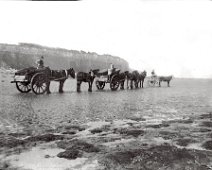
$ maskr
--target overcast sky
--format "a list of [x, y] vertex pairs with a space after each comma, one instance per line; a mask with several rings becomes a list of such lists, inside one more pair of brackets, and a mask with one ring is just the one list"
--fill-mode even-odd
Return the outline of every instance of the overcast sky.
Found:
[[11, 43], [26, 42], [39, 44], [52, 47], [60, 47], [69, 49], [96, 52], [100, 54], [109, 54], [121, 57], [127, 60], [133, 69], [144, 70], [150, 71], [154, 68], [157, 75], [167, 75], [172, 74], [177, 77], [193, 77], [212, 78], [212, 2], [203, 0], [199, 1], [182, 1], [166, 0], [162, 1], [142, 0], [83, 0], [85, 1], [67, 2], [28, 2], [24, 1], [0, 2], [0, 43]]

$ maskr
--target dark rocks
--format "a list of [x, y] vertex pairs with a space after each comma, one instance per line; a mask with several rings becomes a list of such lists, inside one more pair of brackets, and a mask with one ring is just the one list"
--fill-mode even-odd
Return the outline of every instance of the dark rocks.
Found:
[[15, 137], [19, 138], [17, 137], [23, 137], [27, 136], [27, 133], [9, 133], [8, 135]]
[[97, 133], [106, 132], [110, 130], [110, 125], [103, 125], [103, 126], [98, 128], [92, 129], [89, 131], [94, 134]]
[[48, 155], [45, 155], [45, 158], [50, 158], [52, 156]]
[[72, 159], [76, 159], [77, 157], [81, 157], [83, 154], [83, 152], [89, 153], [98, 152], [100, 151], [100, 149], [93, 145], [81, 140], [75, 139], [76, 140], [65, 141], [61, 141], [57, 143], [57, 146], [61, 148], [65, 149], [65, 151], [58, 154], [57, 156], [61, 158]]
[[140, 121], [146, 121], [146, 119], [142, 117], [128, 117], [128, 119], [139, 122]]
[[164, 131], [160, 131], [159, 133], [159, 137], [161, 137], [165, 139], [165, 140], [172, 139], [179, 137], [181, 137], [179, 133], [175, 132]]
[[76, 131], [72, 130], [68, 131], [65, 131], [61, 133], [63, 134], [67, 134], [72, 135], [76, 134]]
[[177, 145], [184, 146], [186, 146], [190, 143], [192, 143], [196, 141], [190, 138], [180, 138], [178, 139], [177, 140]]
[[204, 145], [202, 145], [205, 149], [212, 150], [212, 140], [208, 141], [206, 141], [206, 142], [202, 144]]
[[68, 134], [72, 135], [77, 133], [77, 132], [85, 130], [86, 128], [79, 125], [64, 125], [66, 126], [61, 126], [57, 127], [55, 131], [58, 133], [67, 134]]
[[[11, 165], [10, 164], [8, 161], [3, 161], [5, 162], [0, 162], [0, 170], [9, 170]], [[11, 170], [13, 170], [12, 168]], [[15, 170], [15, 169], [14, 168], [14, 170]]]
[[107, 154], [106, 153], [105, 160], [106, 160], [113, 162], [116, 164], [124, 165], [127, 164], [131, 163], [133, 158], [134, 158], [141, 153], [142, 153], [142, 150], [129, 150], [125, 151], [119, 151]]
[[146, 128], [159, 128], [166, 127], [170, 126], [170, 125], [166, 123], [161, 123], [163, 124], [157, 124], [147, 125]]
[[65, 129], [68, 130], [72, 129], [75, 130], [81, 131], [85, 130], [85, 127], [83, 127], [79, 125], [68, 125], [70, 126], [65, 126]]
[[200, 132], [204, 133], [207, 132], [211, 132], [212, 130], [207, 128], [201, 128], [193, 132]]
[[103, 132], [103, 130], [99, 128], [94, 129], [90, 130], [91, 133], [96, 134], [94, 133], [99, 133]]
[[11, 148], [16, 147], [20, 145], [24, 145], [26, 142], [26, 141], [18, 139], [14, 137], [8, 136], [4, 136], [6, 137], [1, 137], [0, 140], [0, 147], [7, 147]]
[[169, 123], [179, 123], [186, 124], [190, 124], [194, 122], [192, 119], [175, 119], [177, 120], [171, 120], [166, 122]]
[[64, 137], [60, 135], [48, 134], [43, 134], [45, 135], [32, 136], [25, 139], [19, 139], [15, 137], [11, 136], [8, 136], [0, 137], [0, 147], [7, 147], [11, 148], [23, 145], [29, 144], [33, 144], [33, 142], [39, 142], [37, 141], [48, 142], [58, 140], [62, 140]]
[[89, 153], [94, 152], [98, 152], [101, 150], [92, 144], [86, 142], [82, 140], [76, 139], [75, 140], [65, 141], [61, 141], [57, 143], [57, 146], [63, 149], [70, 150], [76, 149], [77, 150], [83, 151]]
[[61, 140], [65, 138], [61, 135], [47, 134], [42, 134], [44, 135], [33, 136], [26, 139], [26, 141], [31, 142], [35, 142], [40, 141], [49, 142], [57, 140]]
[[212, 113], [206, 113], [208, 114], [203, 114], [198, 117], [201, 119], [211, 119], [212, 121]]
[[56, 155], [60, 158], [73, 159], [75, 159], [78, 157], [80, 157], [83, 155], [78, 151], [80, 150], [73, 149], [69, 149], [63, 152], [61, 152], [58, 154]]
[[119, 133], [123, 135], [136, 137], [141, 136], [143, 136], [145, 132], [144, 130], [138, 129], [131, 129], [125, 128], [122, 128], [118, 129], [114, 129], [115, 134], [116, 133]]
[[190, 150], [177, 148], [177, 147], [169, 145], [169, 144], [164, 145], [154, 146], [150, 148], [142, 149], [143, 148], [138, 149], [134, 149], [119, 151], [113, 151], [105, 155], [99, 162], [108, 170], [121, 170], [119, 169], [126, 170], [130, 169], [137, 170], [158, 170], [158, 166], [162, 169], [186, 169], [199, 169], [203, 167], [207, 167], [206, 164], [209, 160], [210, 161], [205, 153], [199, 153], [199, 151]]
[[201, 126], [210, 127], [212, 127], [212, 120], [210, 121], [205, 121], [201, 123]]

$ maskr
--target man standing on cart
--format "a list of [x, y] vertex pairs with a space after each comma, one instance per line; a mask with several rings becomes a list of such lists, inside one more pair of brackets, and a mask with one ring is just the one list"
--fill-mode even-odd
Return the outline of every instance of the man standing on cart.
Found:
[[155, 71], [153, 69], [151, 73], [152, 75], [152, 77], [156, 77]]
[[114, 70], [114, 66], [111, 62], [110, 64], [110, 68], [108, 70], [108, 80], [112, 79], [111, 78], [111, 74], [112, 74]]
[[42, 56], [36, 61], [37, 67], [37, 69], [41, 69], [44, 68], [44, 57]]
[[151, 80], [155, 82], [157, 77], [157, 75], [156, 75], [154, 70], [152, 70], [151, 75]]

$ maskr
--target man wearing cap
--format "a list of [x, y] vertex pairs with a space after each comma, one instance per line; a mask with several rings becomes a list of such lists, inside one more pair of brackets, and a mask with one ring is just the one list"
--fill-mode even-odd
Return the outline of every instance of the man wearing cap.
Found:
[[44, 68], [44, 57], [42, 55], [39, 60], [38, 58], [37, 62], [36, 60], [37, 68], [37, 69], [41, 69]]

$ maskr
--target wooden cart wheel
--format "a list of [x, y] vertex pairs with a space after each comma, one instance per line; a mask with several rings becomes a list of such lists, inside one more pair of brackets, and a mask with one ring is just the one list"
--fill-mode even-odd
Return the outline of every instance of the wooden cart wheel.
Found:
[[46, 75], [42, 73], [38, 73], [36, 74], [32, 77], [31, 84], [31, 88], [34, 93], [38, 95], [40, 94], [44, 94], [47, 90], [47, 83], [48, 81]]
[[111, 90], [115, 91], [116, 90], [118, 89], [119, 85], [118, 76], [117, 75], [113, 75], [111, 78], [110, 86]]
[[101, 81], [96, 81], [96, 85], [97, 89], [102, 90], [103, 90], [105, 86], [105, 82]]
[[30, 82], [16, 82], [16, 88], [22, 93], [27, 93], [31, 91], [31, 89]]
[[157, 82], [155, 81], [157, 80], [149, 80], [148, 83], [150, 87], [154, 87]]

